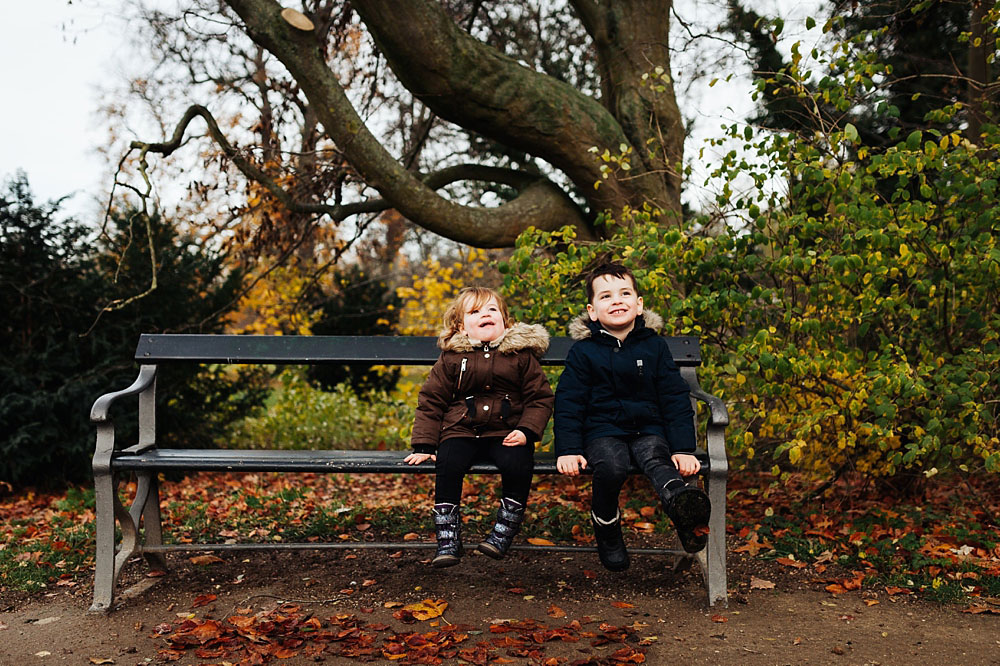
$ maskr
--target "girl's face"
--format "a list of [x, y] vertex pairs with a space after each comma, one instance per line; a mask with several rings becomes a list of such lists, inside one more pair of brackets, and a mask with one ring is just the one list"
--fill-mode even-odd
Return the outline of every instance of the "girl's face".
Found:
[[470, 338], [485, 343], [494, 341], [500, 338], [505, 332], [505, 327], [500, 307], [495, 297], [491, 297], [477, 308], [472, 298], [464, 315], [461, 331]]

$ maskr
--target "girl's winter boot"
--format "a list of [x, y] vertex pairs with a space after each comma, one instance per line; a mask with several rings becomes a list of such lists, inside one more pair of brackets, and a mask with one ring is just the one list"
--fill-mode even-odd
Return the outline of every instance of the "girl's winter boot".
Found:
[[459, 506], [454, 504], [446, 503], [435, 504], [432, 512], [434, 521], [437, 544], [437, 552], [432, 561], [432, 565], [439, 568], [452, 566], [458, 564], [463, 551], [461, 539], [461, 523]]
[[591, 516], [600, 560], [603, 566], [612, 571], [623, 571], [629, 567], [630, 562], [621, 531], [620, 511], [612, 521], [604, 521], [591, 512]]
[[494, 559], [501, 559], [508, 551], [514, 538], [520, 530], [524, 518], [525, 506], [515, 500], [508, 498], [502, 498], [500, 504], [492, 531], [478, 547], [478, 551]]

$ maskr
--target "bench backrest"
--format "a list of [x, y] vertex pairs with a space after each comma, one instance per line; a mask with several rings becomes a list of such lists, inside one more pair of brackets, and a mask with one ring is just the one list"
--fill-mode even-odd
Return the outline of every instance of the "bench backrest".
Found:
[[[348, 365], [433, 365], [440, 353], [434, 337], [412, 336], [290, 336], [191, 334], [141, 334], [134, 358], [140, 364], [183, 361], [205, 363], [333, 364]], [[701, 364], [700, 346], [697, 337], [680, 336], [666, 338], [674, 360], [681, 367], [695, 367]], [[574, 340], [567, 337], [553, 337], [547, 353], [542, 360], [543, 365], [561, 366]]]

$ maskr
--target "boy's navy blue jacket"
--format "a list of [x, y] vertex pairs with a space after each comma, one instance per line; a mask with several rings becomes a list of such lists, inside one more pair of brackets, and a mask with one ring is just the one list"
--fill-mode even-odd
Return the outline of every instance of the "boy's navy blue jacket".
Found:
[[584, 455], [584, 444], [605, 436], [658, 435], [666, 440], [672, 453], [693, 452], [697, 446], [688, 386], [681, 376], [665, 340], [657, 332], [662, 325], [662, 318], [648, 311], [636, 319], [635, 326], [624, 341], [620, 341], [590, 319], [586, 312], [570, 325], [570, 335], [578, 341], [570, 348], [555, 396], [554, 429], [556, 455]]

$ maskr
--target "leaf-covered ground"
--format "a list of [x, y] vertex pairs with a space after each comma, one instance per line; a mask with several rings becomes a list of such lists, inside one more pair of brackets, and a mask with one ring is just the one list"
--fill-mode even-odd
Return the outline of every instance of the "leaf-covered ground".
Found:
[[[991, 523], [1000, 507], [1000, 492], [988, 478], [932, 479], [917, 498], [904, 502], [843, 481], [816, 500], [801, 501], [815, 489], [805, 481], [739, 474], [730, 489], [729, 532], [730, 609], [707, 609], [697, 572], [672, 576], [650, 557], [635, 557], [632, 570], [617, 577], [602, 570], [592, 554], [517, 554], [499, 564], [474, 555], [454, 570], [436, 571], [426, 565], [431, 551], [331, 551], [274, 555], [233, 553], [171, 555], [171, 576], [150, 579], [143, 563], [128, 565], [124, 584], [156, 583], [156, 589], [124, 602], [125, 612], [141, 613], [143, 604], [170, 599], [136, 622], [136, 634], [155, 648], [154, 661], [186, 663], [292, 663], [326, 658], [431, 663], [637, 663], [653, 659], [671, 638], [661, 625], [661, 597], [674, 599], [729, 637], [742, 620], [740, 609], [782, 593], [818, 594], [818, 613], [839, 611], [832, 626], [841, 629], [909, 604], [997, 625], [1000, 608], [1000, 531]], [[203, 474], [163, 484], [162, 505], [170, 541], [427, 541], [432, 477]], [[72, 489], [62, 494], [11, 493], [0, 499], [0, 512], [5, 518], [0, 544], [0, 614], [66, 597], [86, 607], [93, 568], [93, 502], [90, 490]], [[590, 543], [585, 501], [590, 496], [586, 479], [538, 478], [524, 537], [535, 542]], [[624, 513], [630, 544], [666, 543], [674, 537], [647, 485], [637, 481], [627, 486]], [[494, 479], [472, 479], [466, 486], [466, 531], [472, 543], [487, 530], [493, 511]], [[788, 637], [793, 647], [816, 638], [805, 635]], [[834, 641], [824, 655], [852, 649]], [[0, 617], [0, 643], [11, 626]], [[118, 654], [114, 663], [143, 663]], [[763, 655], [766, 644], [748, 648]]]

